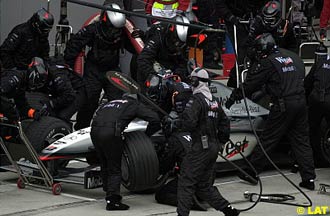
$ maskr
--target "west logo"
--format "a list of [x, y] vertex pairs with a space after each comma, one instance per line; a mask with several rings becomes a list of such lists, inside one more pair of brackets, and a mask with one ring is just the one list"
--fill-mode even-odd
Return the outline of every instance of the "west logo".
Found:
[[293, 61], [291, 57], [277, 57], [275, 58], [279, 63], [287, 65], [291, 63], [293, 63]]

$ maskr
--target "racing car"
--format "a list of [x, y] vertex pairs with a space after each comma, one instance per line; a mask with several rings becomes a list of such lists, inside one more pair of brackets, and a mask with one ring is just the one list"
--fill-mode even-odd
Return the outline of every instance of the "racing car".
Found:
[[[126, 142], [124, 149], [122, 168], [122, 183], [128, 190], [136, 192], [154, 188], [163, 182], [166, 175], [160, 174], [160, 168], [162, 165], [161, 156], [163, 147], [165, 143], [164, 135], [161, 131], [155, 134], [150, 139], [144, 132], [148, 123], [137, 119], [130, 123], [124, 132]], [[227, 142], [223, 147], [220, 153], [223, 157], [218, 157], [217, 161], [220, 165], [226, 162], [225, 158], [231, 161], [239, 161], [243, 159], [240, 153], [247, 157], [251, 154], [257, 144], [257, 140], [252, 130], [244, 102], [234, 104], [230, 110], [223, 108], [231, 120], [231, 131], [230, 138], [231, 142]], [[61, 159], [69, 160], [77, 158], [86, 158], [88, 163], [92, 163], [96, 161], [96, 155], [90, 137], [90, 127], [71, 133], [52, 143], [40, 152], [40, 158], [43, 162]], [[269, 110], [258, 104], [247, 99], [248, 108], [252, 121], [254, 127], [259, 134], [262, 130], [263, 124], [265, 119], [269, 113]], [[330, 164], [330, 129], [323, 124], [322, 127], [322, 140], [317, 150], [319, 154], [318, 160], [324, 164]], [[218, 90], [214, 95], [224, 104], [232, 90], [220, 82], [216, 81], [212, 81], [212, 85]]]

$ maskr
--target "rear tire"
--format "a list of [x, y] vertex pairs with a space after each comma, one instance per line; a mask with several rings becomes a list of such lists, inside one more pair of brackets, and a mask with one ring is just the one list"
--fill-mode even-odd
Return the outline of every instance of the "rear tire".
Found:
[[143, 191], [150, 189], [157, 185], [157, 179], [159, 176], [159, 163], [157, 155], [153, 144], [148, 136], [144, 132], [138, 131], [127, 133], [125, 135], [125, 143], [123, 156], [122, 161], [122, 182], [125, 187], [129, 190], [134, 192]]

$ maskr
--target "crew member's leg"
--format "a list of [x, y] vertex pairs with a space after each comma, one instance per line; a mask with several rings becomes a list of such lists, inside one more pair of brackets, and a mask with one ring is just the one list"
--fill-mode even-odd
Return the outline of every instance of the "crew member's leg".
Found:
[[78, 110], [77, 117], [77, 122], [75, 128], [76, 130], [87, 127], [89, 126], [94, 113], [98, 106], [100, 94], [102, 90], [102, 83], [98, 78], [100, 72], [98, 70], [97, 66], [89, 62], [86, 62], [84, 77], [84, 79], [86, 90], [86, 98], [84, 99], [84, 103], [79, 111]]

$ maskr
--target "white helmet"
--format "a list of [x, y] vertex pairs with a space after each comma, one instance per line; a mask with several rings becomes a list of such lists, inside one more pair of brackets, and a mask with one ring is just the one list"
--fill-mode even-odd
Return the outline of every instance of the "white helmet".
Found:
[[[176, 32], [178, 37], [182, 42], [186, 42], [188, 33], [188, 26], [184, 26], [182, 25], [176, 24]], [[190, 24], [190, 22], [187, 17], [181, 16], [177, 16], [175, 19], [176, 22], [187, 23], [185, 24]]]
[[[117, 28], [121, 28], [125, 26], [126, 21], [126, 17], [125, 14], [118, 12], [117, 12], [106, 10], [101, 13], [101, 21], [105, 23], [106, 25], [110, 27], [113, 26]], [[119, 10], [121, 9], [117, 4], [111, 3], [113, 4], [104, 5], [107, 6], [107, 7]]]
[[191, 84], [193, 87], [197, 87], [199, 84], [199, 82], [203, 82], [208, 83], [210, 82], [209, 77], [209, 76], [208, 72], [204, 69], [197, 67], [192, 71], [191, 76]]

